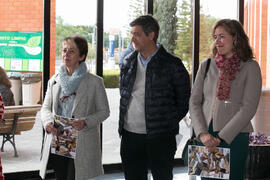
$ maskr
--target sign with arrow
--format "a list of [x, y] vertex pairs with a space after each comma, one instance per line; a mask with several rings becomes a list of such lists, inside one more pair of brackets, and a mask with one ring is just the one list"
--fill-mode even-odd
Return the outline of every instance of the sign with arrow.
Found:
[[27, 32], [7, 31], [0, 31], [0, 65], [5, 67], [4, 69], [12, 71], [31, 71], [42, 72], [42, 32]]

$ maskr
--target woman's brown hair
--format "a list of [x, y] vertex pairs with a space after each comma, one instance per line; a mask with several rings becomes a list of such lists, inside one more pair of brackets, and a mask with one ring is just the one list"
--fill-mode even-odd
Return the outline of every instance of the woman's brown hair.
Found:
[[9, 88], [11, 88], [11, 83], [5, 71], [1, 66], [0, 68], [0, 85], [2, 85], [2, 84], [8, 87]]
[[88, 44], [86, 38], [83, 37], [78, 35], [74, 35], [76, 36], [71, 36], [64, 38], [63, 42], [72, 41], [75, 43], [79, 51], [80, 56], [81, 58], [84, 54], [85, 55], [84, 59], [81, 61], [80, 62], [80, 63], [85, 61], [88, 53]]
[[[233, 48], [234, 46], [233, 50], [236, 54], [242, 61], [246, 61], [254, 58], [253, 54], [252, 49], [249, 44], [249, 39], [244, 30], [241, 24], [236, 20], [227, 19], [223, 19], [218, 21], [214, 24], [212, 31], [212, 36], [214, 36], [215, 32], [215, 30], [219, 27], [223, 27], [228, 33], [234, 37]], [[211, 51], [212, 49], [212, 57], [215, 57], [217, 53], [217, 49], [213, 42], [212, 46]]]

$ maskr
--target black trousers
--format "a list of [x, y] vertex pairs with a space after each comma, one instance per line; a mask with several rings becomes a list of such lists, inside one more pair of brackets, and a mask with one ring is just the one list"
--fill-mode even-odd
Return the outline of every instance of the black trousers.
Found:
[[174, 157], [176, 150], [176, 144], [175, 135], [169, 135], [156, 138], [150, 138], [152, 139], [147, 138], [147, 135], [138, 134], [130, 132], [124, 130], [121, 141], [121, 149], [120, 151], [125, 178], [127, 180], [147, 180], [148, 168], [150, 169], [154, 180], [173, 180], [173, 163]]
[[50, 153], [49, 161], [50, 165], [54, 169], [56, 177], [56, 180], [75, 180], [75, 172], [74, 159], [65, 157], [63, 156], [57, 155]]

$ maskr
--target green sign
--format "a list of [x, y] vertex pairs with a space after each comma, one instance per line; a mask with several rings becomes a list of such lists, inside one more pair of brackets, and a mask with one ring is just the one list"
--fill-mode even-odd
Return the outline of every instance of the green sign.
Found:
[[0, 66], [3, 66], [5, 70], [16, 71], [38, 71], [38, 72], [42, 71], [42, 32], [14, 32], [0, 31]]

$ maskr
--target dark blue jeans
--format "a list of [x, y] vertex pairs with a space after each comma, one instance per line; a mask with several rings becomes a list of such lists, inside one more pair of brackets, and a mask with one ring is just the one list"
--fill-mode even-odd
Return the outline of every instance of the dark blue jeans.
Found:
[[[219, 147], [228, 148], [230, 148], [230, 180], [243, 180], [244, 178], [244, 173], [246, 162], [248, 156], [249, 148], [249, 133], [239, 133], [235, 138], [230, 145], [224, 142], [221, 143]], [[213, 132], [212, 122], [211, 122], [209, 127], [209, 131], [208, 132], [214, 136], [215, 136], [219, 133], [217, 132]], [[216, 179], [210, 178], [201, 178], [201, 180], [214, 180]], [[200, 145], [202, 145], [201, 142]]]

